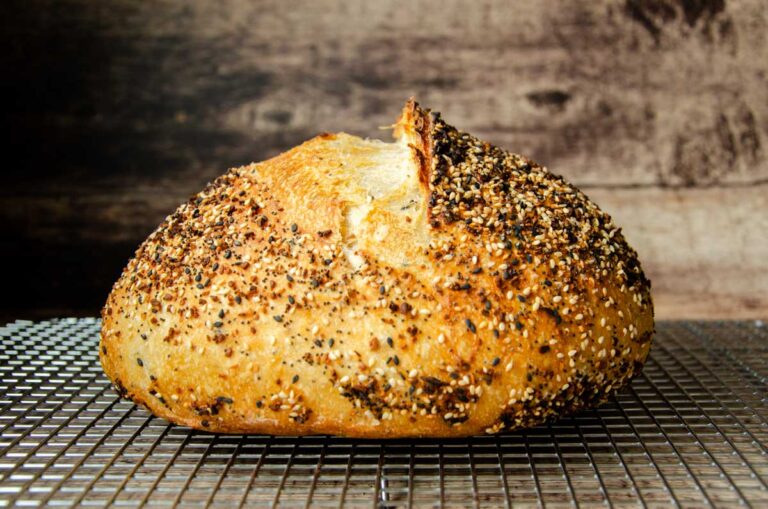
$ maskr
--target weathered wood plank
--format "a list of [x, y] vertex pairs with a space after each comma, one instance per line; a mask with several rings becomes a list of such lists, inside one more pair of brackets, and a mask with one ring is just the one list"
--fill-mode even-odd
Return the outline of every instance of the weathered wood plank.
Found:
[[590, 189], [586, 193], [612, 215], [616, 223], [620, 225], [632, 246], [637, 249], [644, 268], [650, 277], [658, 317], [671, 319], [685, 317], [709, 319], [722, 318], [768, 318], [768, 199], [768, 185], [754, 187], [693, 189]]
[[[211, 156], [215, 162], [232, 161], [225, 152], [263, 157], [281, 150], [318, 130], [345, 130], [376, 136], [376, 126], [390, 123], [397, 106], [411, 94], [443, 111], [448, 118], [489, 139], [559, 168], [569, 168], [580, 182], [694, 185], [721, 182], [749, 182], [768, 178], [764, 145], [768, 128], [768, 11], [760, 0], [694, 2], [699, 10], [674, 1], [524, 2], [448, 2], [439, 8], [427, 1], [364, 2], [351, 4], [340, 0], [300, 1], [287, 10], [282, 2], [179, 2], [141, 3], [114, 0], [106, 6], [76, 0], [53, 16], [36, 16], [26, 6], [22, 22], [5, 27], [22, 50], [6, 58], [32, 75], [20, 78], [17, 87], [49, 87], [38, 78], [59, 78], [67, 102], [36, 113], [46, 122], [72, 121], [75, 128], [113, 131], [115, 138], [127, 131], [155, 157], [177, 149], [192, 153], [192, 166]], [[187, 146], [196, 134], [199, 138], [217, 132], [222, 153], [197, 154]], [[25, 49], [41, 50], [45, 44], [46, 62], [61, 62], [46, 70], [24, 66]], [[21, 102], [11, 108], [23, 116], [36, 106]], [[50, 2], [38, 2], [42, 11], [52, 9]]]
[[[652, 282], [658, 318], [689, 318], [768, 317], [768, 193], [768, 184], [754, 187], [670, 188], [587, 188], [586, 193], [611, 214], [639, 255]], [[112, 265], [107, 272], [116, 274], [136, 243], [145, 237], [163, 217], [173, 211], [181, 199], [176, 188], [113, 189], [113, 191], [65, 199], [49, 196], [12, 198], [6, 205], [17, 214], [9, 219], [13, 226], [26, 220], [25, 227], [28, 234], [44, 244], [55, 245], [60, 242], [61, 224], [75, 224], [68, 241], [94, 249], [98, 245], [122, 246], [122, 257], [109, 261]], [[106, 289], [111, 280], [101, 283]], [[91, 258], [98, 253], [87, 253]]]
[[762, 0], [600, 0], [592, 2], [479, 0], [356, 2], [337, 0], [263, 1], [230, 0], [226, 2], [37, 0], [5, 2], [0, 24], [1, 95], [7, 100], [0, 123], [3, 135], [6, 180], [0, 188], [0, 220], [5, 226], [0, 262], [14, 270], [7, 283], [21, 293], [1, 297], [0, 308], [67, 303], [93, 311], [133, 247], [178, 203], [230, 166], [265, 159], [322, 131], [346, 131], [377, 138], [411, 94], [443, 113], [453, 123], [512, 150], [526, 154], [581, 185], [615, 216], [638, 248], [652, 278], [660, 316], [766, 316], [766, 216], [768, 108], [768, 10]]

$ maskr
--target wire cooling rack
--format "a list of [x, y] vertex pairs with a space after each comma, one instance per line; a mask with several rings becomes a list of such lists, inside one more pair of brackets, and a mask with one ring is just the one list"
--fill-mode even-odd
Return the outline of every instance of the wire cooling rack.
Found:
[[660, 322], [652, 353], [642, 375], [618, 396], [600, 408], [547, 426], [500, 436], [480, 436], [468, 439], [375, 441], [322, 437], [290, 437], [214, 435], [171, 425], [116, 397], [102, 372], [96, 356], [99, 321], [95, 319], [64, 319], [36, 323], [19, 321], [0, 328], [0, 506], [253, 507], [273, 506], [294, 507], [664, 507], [741, 506], [768, 507], [768, 329], [760, 322]]

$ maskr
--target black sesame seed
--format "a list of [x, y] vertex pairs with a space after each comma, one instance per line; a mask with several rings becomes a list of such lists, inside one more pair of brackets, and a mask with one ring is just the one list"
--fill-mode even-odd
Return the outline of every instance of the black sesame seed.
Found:
[[223, 322], [221, 321], [217, 321], [213, 323], [213, 325], [215, 328], [219, 328], [223, 326]]
[[400, 363], [399, 357], [396, 355], [394, 356], [393, 357], [393, 361], [395, 365], [399, 365]]
[[540, 353], [544, 354], [550, 351], [550, 346], [548, 345], [542, 345], [539, 349]]
[[517, 297], [518, 301], [522, 303], [526, 302], [526, 300], [525, 296], [521, 295], [518, 295]]
[[288, 275], [287, 273], [286, 278], [289, 282], [293, 282], [294, 280], [294, 279], [289, 273]]
[[194, 277], [195, 282], [200, 282], [202, 280], [202, 276], [201, 273], [199, 273]]
[[288, 301], [291, 305], [295, 304], [295, 298], [292, 296], [288, 296]]
[[237, 304], [240, 304], [242, 301], [241, 295], [240, 297], [239, 295], [234, 298], [236, 299], [234, 299]]
[[333, 261], [332, 259], [328, 258], [323, 260], [324, 265], [330, 265]]
[[501, 361], [499, 357], [495, 357], [492, 362], [493, 367], [494, 366], [497, 366], [500, 362]]
[[478, 274], [482, 272], [482, 268], [478, 267], [477, 267], [471, 270], [472, 275], [473, 274]]
[[229, 397], [224, 396], [220, 396], [216, 398], [217, 403], [222, 404], [222, 403], [227, 404], [231, 404], [233, 403], [233, 399]]
[[209, 422], [206, 420], [202, 420], [201, 423], [202, 426], [207, 428], [208, 426], [209, 428]]
[[386, 289], [384, 285], [381, 285], [379, 288], [379, 293], [382, 294], [382, 295], [386, 293]]
[[476, 327], [474, 323], [468, 318], [466, 318], [465, 321], [465, 323], [469, 331], [473, 333], [476, 333]]
[[297, 383], [299, 379], [299, 375], [298, 374], [294, 375], [292, 379], [292, 383], [294, 383], [295, 385], [296, 381]]
[[322, 347], [322, 341], [319, 339], [315, 339], [314, 342], [314, 344], [318, 347]]
[[137, 364], [141, 367], [143, 367], [144, 364], [143, 363], [142, 359], [138, 358], [136, 360]]
[[218, 316], [220, 318], [224, 318], [225, 314], [225, 312], [223, 309], [219, 311]]
[[298, 225], [296, 223], [292, 223], [290, 227], [291, 232], [295, 232], [294, 233], [298, 230]]
[[277, 315], [273, 316], [273, 318], [275, 321], [279, 323], [283, 321], [283, 319], [282, 315]]
[[224, 253], [224, 257], [225, 259], [229, 259], [232, 255], [232, 254], [231, 250], [226, 250]]
[[216, 271], [219, 267], [219, 263], [217, 262], [215, 262], [212, 267], [212, 270]]
[[333, 347], [333, 346], [335, 342], [334, 338], [329, 338], [328, 341], [329, 346], [332, 347]]
[[387, 344], [391, 347], [393, 347], [394, 346], [393, 339], [392, 337], [387, 337], [386, 340]]
[[146, 341], [147, 339], [147, 334], [142, 333], [141, 336], [140, 334], [141, 339]]

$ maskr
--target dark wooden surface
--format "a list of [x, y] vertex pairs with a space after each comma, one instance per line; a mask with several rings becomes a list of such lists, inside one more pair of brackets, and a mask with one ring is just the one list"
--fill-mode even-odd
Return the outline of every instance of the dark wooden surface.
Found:
[[341, 0], [188, 2], [184, 1], [4, 1], [0, 18], [3, 173], [0, 208], [3, 231], [0, 247], [4, 289], [0, 294], [0, 314], [7, 318], [95, 313], [136, 245], [180, 202], [228, 167], [266, 158], [321, 132], [341, 130], [367, 136], [390, 136], [378, 128], [392, 122], [404, 100], [413, 95], [459, 127], [531, 157], [580, 185], [622, 225], [652, 279], [660, 317], [768, 317], [768, 85], [768, 7], [763, 0], [447, 1], [350, 2]]

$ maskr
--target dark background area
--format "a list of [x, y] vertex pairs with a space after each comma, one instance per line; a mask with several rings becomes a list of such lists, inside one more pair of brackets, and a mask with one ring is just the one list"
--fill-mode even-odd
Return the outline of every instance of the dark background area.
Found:
[[390, 125], [408, 96], [442, 112], [450, 122], [513, 151], [525, 153], [576, 183], [613, 215], [639, 253], [652, 280], [659, 317], [765, 317], [768, 313], [768, 168], [766, 153], [768, 125], [768, 9], [764, 1], [686, 0], [546, 1], [349, 2], [325, 0], [293, 2], [69, 1], [3, 1], [0, 22], [3, 172], [0, 200], [1, 320], [97, 314], [114, 280], [137, 246], [178, 204], [229, 167], [268, 158], [320, 132], [341, 130], [367, 136], [389, 137], [379, 126]]

